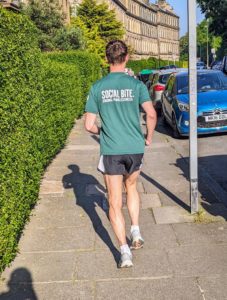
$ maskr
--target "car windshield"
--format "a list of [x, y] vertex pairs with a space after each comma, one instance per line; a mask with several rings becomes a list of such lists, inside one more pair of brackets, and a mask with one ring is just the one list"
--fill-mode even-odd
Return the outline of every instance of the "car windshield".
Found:
[[[198, 74], [197, 81], [197, 91], [200, 92], [205, 92], [211, 90], [219, 90], [226, 89], [227, 91], [227, 76], [220, 72], [221, 73], [206, 73]], [[186, 75], [184, 76], [179, 76], [177, 79], [177, 94], [188, 94], [189, 90], [188, 76]]]
[[159, 83], [164, 84], [166, 84], [168, 79], [169, 78], [171, 74], [162, 74], [164, 75], [160, 75], [159, 78]]

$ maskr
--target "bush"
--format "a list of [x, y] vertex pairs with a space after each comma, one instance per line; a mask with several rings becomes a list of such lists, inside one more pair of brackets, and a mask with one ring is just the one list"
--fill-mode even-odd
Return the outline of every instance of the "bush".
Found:
[[41, 55], [37, 45], [36, 29], [30, 21], [21, 15], [6, 11], [0, 8], [0, 86], [0, 93], [1, 97], [0, 106], [0, 130], [1, 134], [0, 147], [0, 272], [11, 260], [15, 256], [16, 244], [25, 221], [29, 214], [30, 209], [34, 204], [37, 197], [39, 180], [34, 181], [32, 177], [37, 177], [40, 172], [40, 165], [38, 157], [33, 150], [30, 143], [33, 135], [32, 129], [36, 124], [37, 121], [32, 118], [34, 111], [36, 111], [40, 104], [40, 97], [42, 92], [41, 79], [42, 75], [40, 61]]
[[92, 81], [97, 80], [100, 72], [99, 60], [91, 55], [79, 53], [70, 52], [68, 59], [66, 53], [47, 55], [41, 55], [38, 48], [37, 33], [36, 29], [28, 19], [24, 16], [0, 9], [0, 53], [0, 93], [1, 97], [0, 106], [0, 129], [1, 133], [0, 148], [0, 273], [7, 264], [16, 256], [18, 240], [32, 208], [36, 203], [38, 196], [40, 181], [45, 168], [49, 162], [63, 146], [75, 118], [80, 116], [83, 112], [86, 99], [85, 94], [88, 90]]
[[47, 57], [53, 61], [56, 61], [64, 63], [75, 64], [79, 67], [80, 72], [80, 76], [82, 83], [82, 97], [85, 101], [87, 97], [91, 84], [98, 79], [101, 75], [101, 71], [102, 71], [100, 66], [101, 62], [99, 58], [96, 56], [87, 52], [77, 51], [68, 51], [66, 52], [53, 52], [46, 54], [46, 58]]

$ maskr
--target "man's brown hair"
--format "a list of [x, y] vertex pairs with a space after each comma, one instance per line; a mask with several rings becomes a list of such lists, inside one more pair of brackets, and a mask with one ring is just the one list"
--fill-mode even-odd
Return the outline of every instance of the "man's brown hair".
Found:
[[113, 40], [108, 43], [106, 47], [106, 57], [109, 64], [120, 64], [124, 62], [128, 53], [128, 49], [126, 44], [123, 41], [119, 40]]

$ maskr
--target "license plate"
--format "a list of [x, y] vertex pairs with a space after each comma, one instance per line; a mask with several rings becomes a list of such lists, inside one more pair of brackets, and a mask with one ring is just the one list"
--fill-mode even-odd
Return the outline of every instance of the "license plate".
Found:
[[225, 120], [227, 119], [227, 114], [218, 114], [220, 115], [215, 115], [205, 116], [205, 121], [208, 122], [216, 121]]

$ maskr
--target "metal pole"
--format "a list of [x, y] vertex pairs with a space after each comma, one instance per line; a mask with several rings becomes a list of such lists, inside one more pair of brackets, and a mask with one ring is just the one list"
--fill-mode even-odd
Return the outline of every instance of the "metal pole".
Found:
[[198, 162], [197, 129], [197, 70], [196, 66], [197, 54], [197, 48], [196, 25], [196, 0], [188, 0], [188, 14], [189, 36], [189, 89], [190, 111], [190, 171], [190, 190], [191, 212], [192, 214], [198, 212], [199, 208], [198, 201]]
[[209, 19], [207, 19], [207, 70], [209, 67]]

